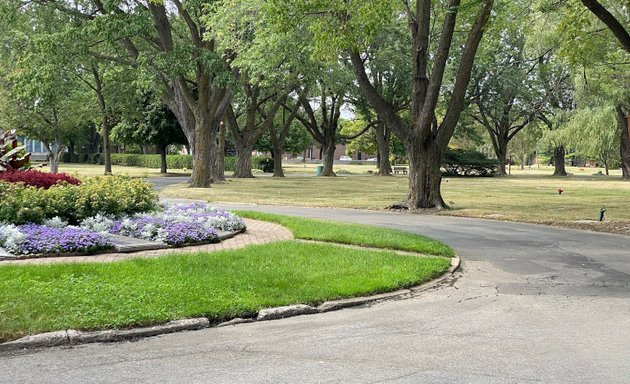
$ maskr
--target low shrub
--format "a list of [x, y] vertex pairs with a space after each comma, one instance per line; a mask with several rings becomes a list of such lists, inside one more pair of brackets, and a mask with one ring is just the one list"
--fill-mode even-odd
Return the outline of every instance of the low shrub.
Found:
[[[161, 159], [159, 154], [111, 154], [112, 165], [129, 166], [151, 168], [160, 168], [161, 164]], [[192, 169], [193, 160], [191, 155], [167, 155], [167, 167], [174, 169]]]
[[83, 219], [100, 213], [114, 215], [139, 213], [154, 210], [157, 206], [159, 200], [149, 184], [141, 180], [118, 176], [87, 178], [81, 185], [63, 184], [58, 184], [46, 189], [41, 189], [26, 185], [0, 181], [0, 222], [4, 222], [16, 224], [33, 223], [41, 223], [44, 219], [58, 217], [74, 225]]
[[494, 176], [497, 170], [498, 162], [496, 159], [488, 159], [483, 153], [471, 150], [455, 149], [447, 149], [444, 155], [442, 167], [444, 176]]
[[48, 173], [30, 169], [32, 170], [20, 171], [9, 171], [0, 173], [0, 180], [13, 183], [23, 183], [28, 186], [34, 186], [32, 187], [47, 189], [58, 183], [66, 183], [76, 185], [80, 184], [80, 181], [74, 177], [64, 173]]
[[[261, 170], [265, 173], [273, 173], [274, 171], [274, 159], [270, 157], [261, 157], [259, 160], [259, 166]], [[254, 168], [258, 168], [256, 167], [254, 166]]]
[[[161, 160], [159, 154], [111, 154], [112, 165], [129, 166], [151, 168], [160, 168]], [[187, 169], [189, 170], [193, 168], [193, 159], [191, 155], [167, 155], [167, 168], [172, 169]], [[262, 156], [252, 156], [252, 165], [253, 169], [259, 169], [265, 172], [273, 172], [273, 161], [270, 157]], [[233, 156], [226, 156], [224, 160], [225, 171], [234, 171], [236, 158]], [[268, 167], [271, 163], [271, 168]]]

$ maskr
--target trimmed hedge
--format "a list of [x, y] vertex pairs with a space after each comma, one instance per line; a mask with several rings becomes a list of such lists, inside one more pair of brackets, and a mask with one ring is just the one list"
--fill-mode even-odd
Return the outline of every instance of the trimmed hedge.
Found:
[[488, 159], [483, 153], [471, 150], [455, 149], [447, 149], [444, 155], [442, 167], [444, 176], [494, 176], [497, 170], [498, 162], [496, 159]]
[[[111, 154], [112, 165], [129, 166], [151, 168], [160, 168], [161, 160], [159, 154]], [[170, 169], [192, 169], [193, 165], [193, 160], [191, 155], [167, 155], [167, 167]], [[263, 156], [253, 156], [252, 161], [252, 167], [255, 169], [260, 169], [264, 171], [264, 165], [271, 158]], [[234, 171], [236, 157], [230, 156], [226, 156], [224, 159], [226, 171]]]
[[[112, 165], [152, 168], [160, 168], [161, 164], [161, 155], [157, 154], [111, 154]], [[193, 160], [191, 155], [167, 155], [167, 167], [175, 169], [192, 169]]]
[[101, 214], [117, 215], [122, 213], [129, 214], [150, 211], [156, 209], [158, 205], [158, 197], [153, 191], [151, 185], [139, 179], [117, 176], [86, 178], [80, 185], [58, 184], [46, 189], [40, 189], [13, 183], [0, 182], [0, 221], [15, 224], [21, 224], [29, 222], [40, 223], [45, 219], [58, 217], [74, 225], [85, 218]]

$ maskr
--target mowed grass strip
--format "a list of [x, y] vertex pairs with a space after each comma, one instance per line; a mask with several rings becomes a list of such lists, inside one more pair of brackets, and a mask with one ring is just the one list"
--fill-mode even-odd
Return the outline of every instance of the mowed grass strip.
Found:
[[431, 255], [450, 257], [454, 256], [453, 249], [441, 242], [419, 235], [403, 231], [359, 224], [351, 224], [329, 221], [310, 219], [252, 211], [234, 211], [237, 215], [247, 218], [277, 223], [291, 230], [295, 238], [301, 239], [379, 248], [421, 253]]
[[169, 256], [153, 259], [139, 259], [103, 264], [87, 263], [11, 266], [0, 267], [0, 341], [12, 340], [25, 335], [64, 329], [80, 329], [84, 330], [141, 326], [162, 323], [175, 319], [204, 316], [218, 320], [250, 315], [263, 308], [299, 303], [316, 304], [327, 300], [389, 291], [422, 283], [442, 274], [450, 265], [449, 259], [438, 257], [418, 257], [401, 255], [386, 251], [370, 251], [333, 245], [285, 241], [230, 251]]

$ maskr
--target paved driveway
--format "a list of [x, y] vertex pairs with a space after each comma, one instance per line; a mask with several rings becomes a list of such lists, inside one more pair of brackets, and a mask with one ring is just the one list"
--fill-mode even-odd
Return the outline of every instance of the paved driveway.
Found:
[[425, 234], [448, 242], [464, 259], [462, 270], [455, 279], [413, 298], [329, 313], [162, 336], [133, 342], [49, 349], [27, 353], [0, 356], [0, 382], [23, 383], [29, 382], [70, 383], [98, 382], [177, 383], [321, 382], [470, 383], [629, 383], [630, 376], [630, 237], [551, 228], [533, 225], [480, 220], [364, 211], [250, 206], [246, 209], [375, 224]]

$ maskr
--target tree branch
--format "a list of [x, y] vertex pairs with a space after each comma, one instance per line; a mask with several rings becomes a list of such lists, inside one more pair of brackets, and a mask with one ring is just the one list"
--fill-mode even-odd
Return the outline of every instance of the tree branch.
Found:
[[597, 0], [581, 0], [585, 7], [586, 7], [609, 28], [620, 43], [623, 49], [630, 54], [630, 35], [619, 21], [603, 6]]

